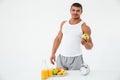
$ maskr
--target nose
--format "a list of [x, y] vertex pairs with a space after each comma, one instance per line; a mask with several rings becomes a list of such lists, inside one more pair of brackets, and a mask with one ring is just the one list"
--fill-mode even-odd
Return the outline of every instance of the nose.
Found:
[[77, 14], [77, 11], [73, 12], [76, 14]]

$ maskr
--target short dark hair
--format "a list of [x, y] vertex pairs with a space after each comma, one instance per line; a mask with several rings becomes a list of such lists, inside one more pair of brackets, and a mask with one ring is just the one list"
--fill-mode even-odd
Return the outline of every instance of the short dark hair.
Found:
[[82, 11], [82, 5], [79, 3], [74, 3], [70, 6], [73, 7], [71, 6], [80, 7]]

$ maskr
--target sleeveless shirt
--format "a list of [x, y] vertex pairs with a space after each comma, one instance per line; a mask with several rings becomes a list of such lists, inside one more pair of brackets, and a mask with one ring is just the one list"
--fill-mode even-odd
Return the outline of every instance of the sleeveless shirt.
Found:
[[63, 35], [59, 48], [59, 54], [60, 54], [67, 57], [72, 57], [81, 55], [82, 53], [81, 45], [82, 35], [83, 34], [81, 26], [81, 25], [85, 22], [81, 21], [79, 23], [71, 25], [69, 22], [69, 21], [70, 20], [66, 21], [62, 27], [62, 31]]

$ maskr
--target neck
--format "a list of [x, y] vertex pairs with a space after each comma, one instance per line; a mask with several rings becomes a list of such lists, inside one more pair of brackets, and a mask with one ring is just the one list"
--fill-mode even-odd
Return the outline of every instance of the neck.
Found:
[[76, 24], [80, 22], [82, 20], [80, 18], [74, 19], [73, 18], [69, 20], [69, 23], [72, 24]]

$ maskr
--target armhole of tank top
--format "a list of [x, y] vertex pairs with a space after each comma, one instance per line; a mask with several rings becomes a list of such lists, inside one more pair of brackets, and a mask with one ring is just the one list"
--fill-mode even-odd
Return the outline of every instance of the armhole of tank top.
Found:
[[86, 22], [82, 21], [81, 22], [81, 27], [80, 27], [83, 34], [84, 34], [82, 27], [82, 25]]
[[63, 21], [61, 28], [62, 27], [63, 29], [64, 24], [68, 21], [67, 20]]
[[68, 20], [65, 20], [62, 25], [63, 26], [67, 21]]
[[68, 21], [66, 20], [64, 21], [63, 22], [61, 26], [61, 29], [63, 33], [63, 28], [64, 24]]

